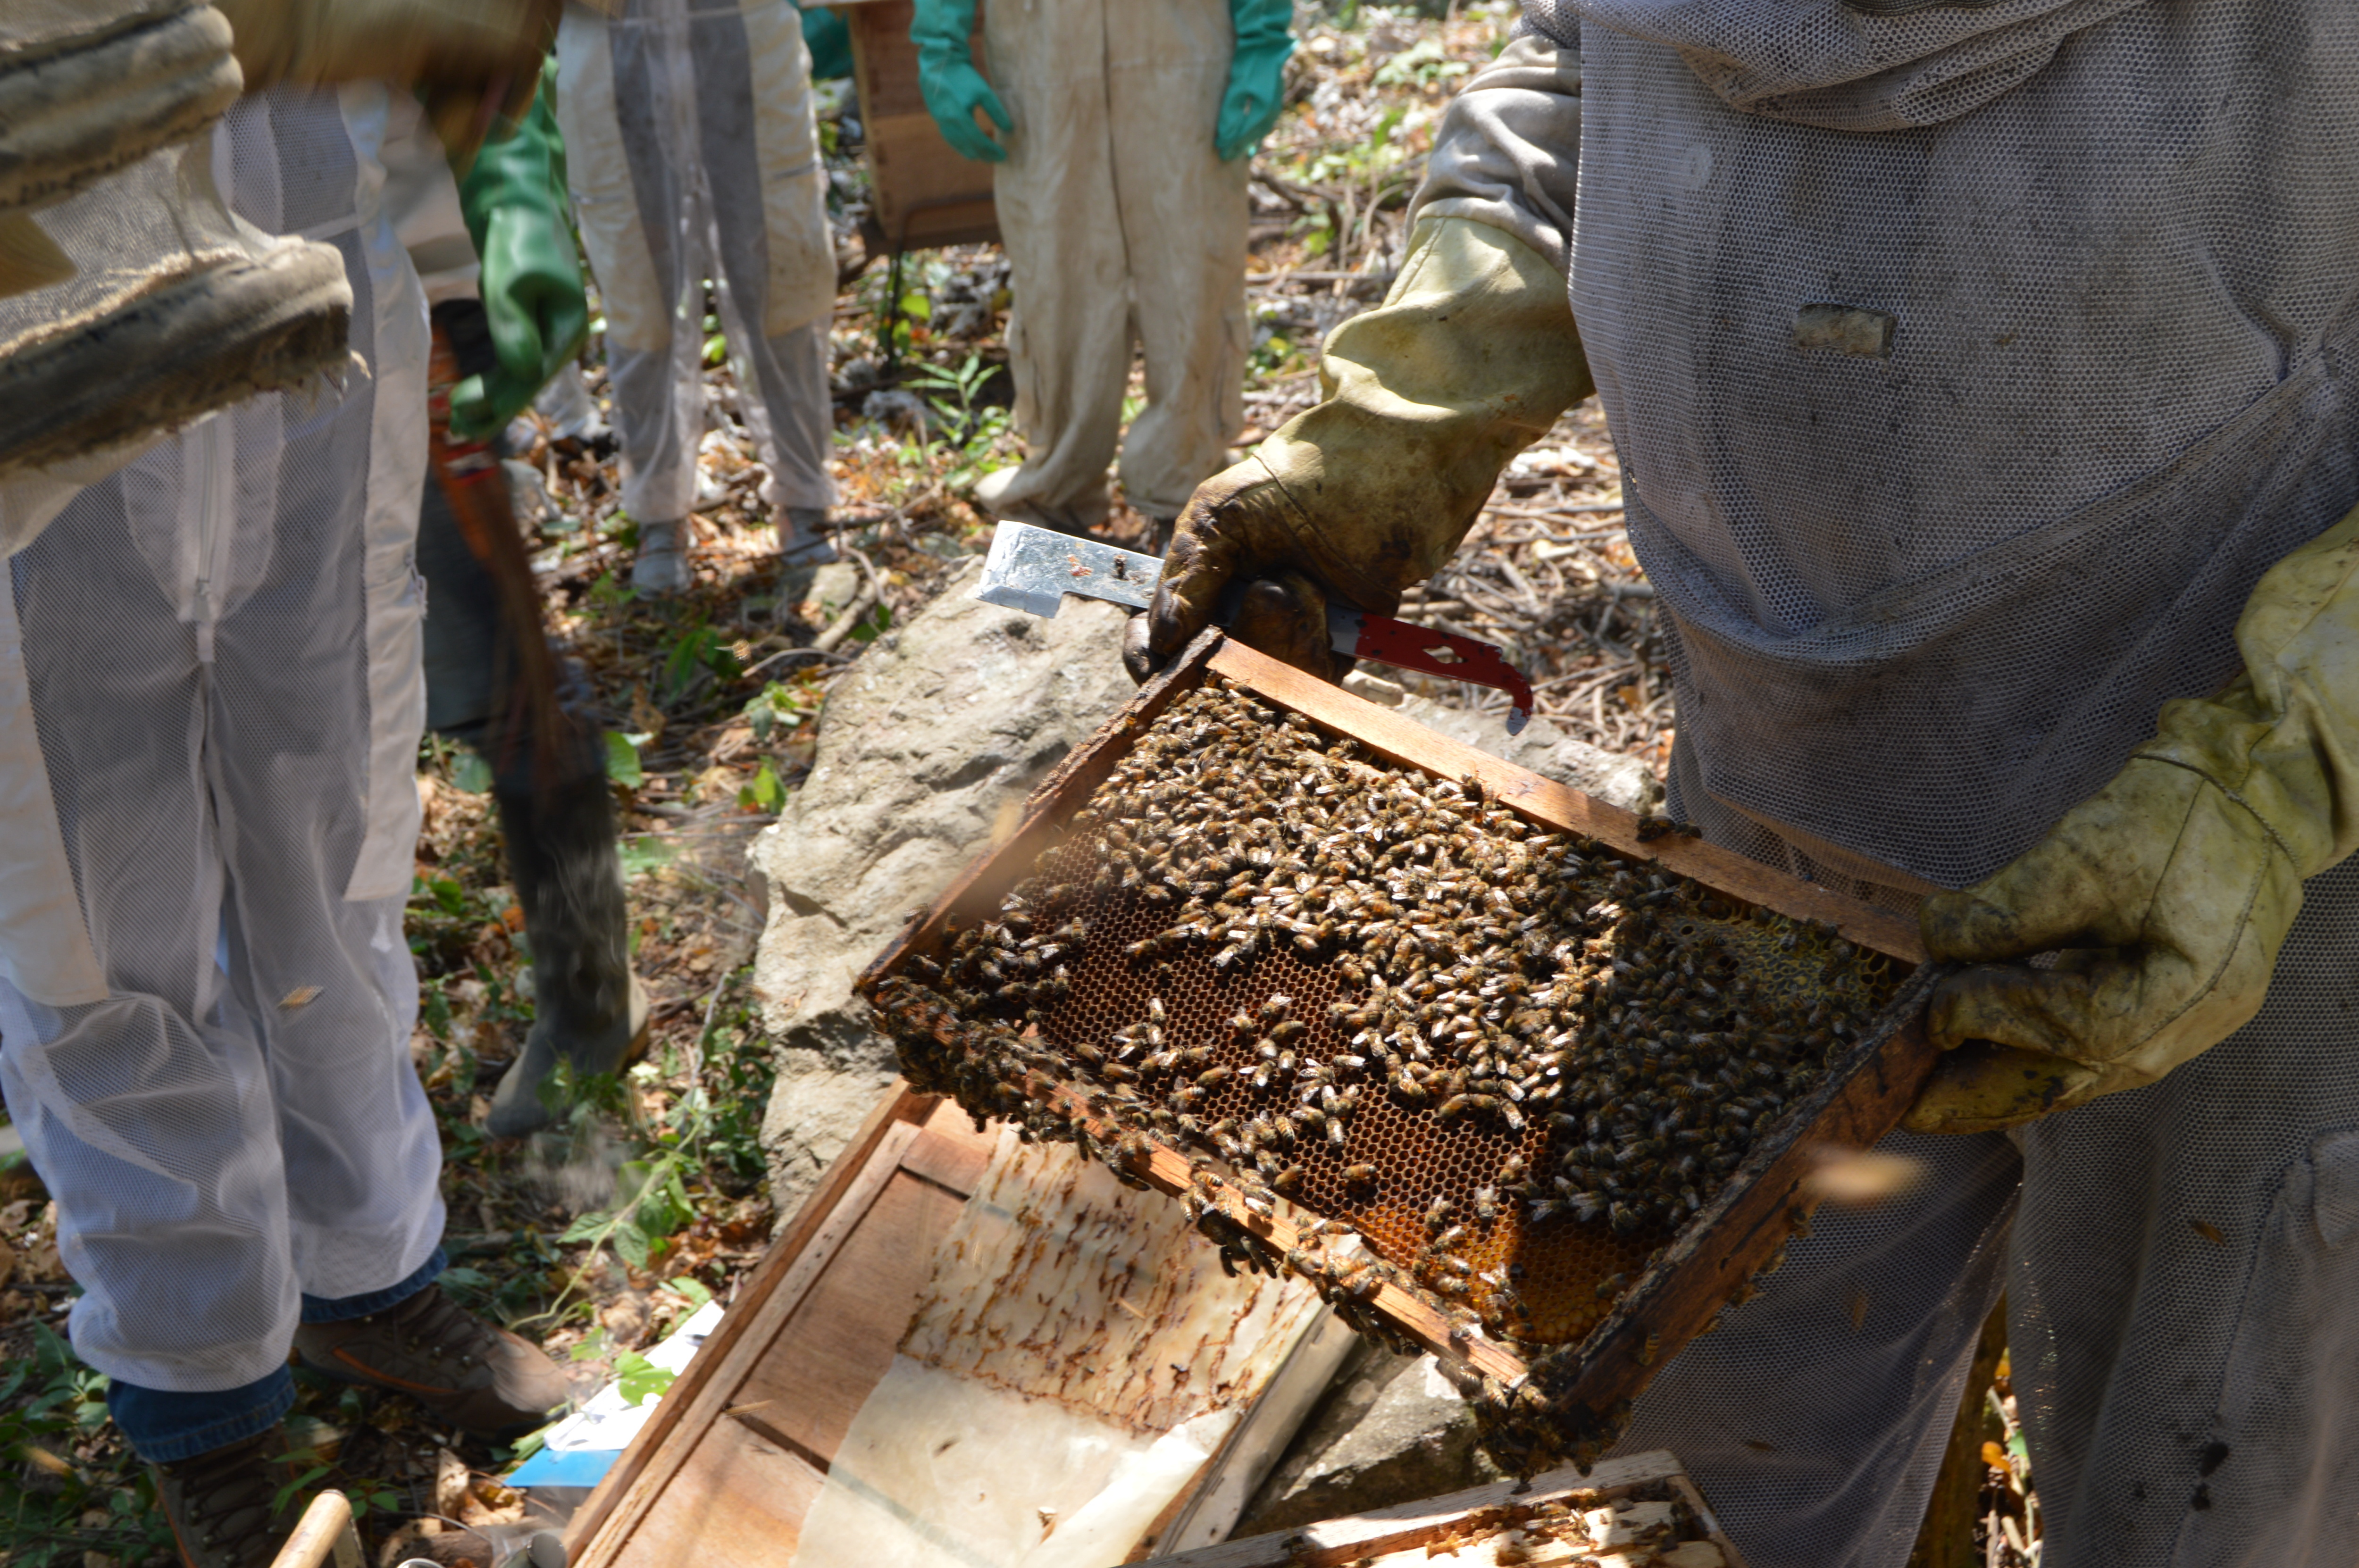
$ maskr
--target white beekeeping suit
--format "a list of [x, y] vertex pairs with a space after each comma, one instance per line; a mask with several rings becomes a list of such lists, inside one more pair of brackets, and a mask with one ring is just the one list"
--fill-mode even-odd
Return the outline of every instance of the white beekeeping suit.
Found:
[[[1669, 807], [1723, 844], [1872, 896], [1975, 881], [2024, 852], [2151, 735], [2165, 698], [2213, 691], [2240, 667], [2232, 633], [2260, 576], [2359, 503], [2359, 16], [2342, 7], [2028, 0], [1872, 16], [1833, 2], [1558, 0], [1452, 106], [1419, 213], [1494, 225], [1569, 269], [1572, 312], [1622, 458], [1632, 540], [1668, 613], [1681, 717]], [[1756, 1299], [1680, 1354], [1639, 1402], [1626, 1444], [1679, 1451], [1756, 1568], [1895, 1568], [1908, 1557], [1979, 1322], [2001, 1289], [2053, 1568], [2348, 1563], [2359, 1477], [2359, 867], [2314, 875], [2257, 1018], [2160, 1080], [2000, 1134], [1895, 1140], [1932, 1163], [1937, 1180], [1886, 1209], [1824, 1219]]]
[[800, 14], [788, 0], [625, 0], [613, 17], [569, 5], [559, 37], [558, 113], [577, 219], [605, 313], [608, 373], [624, 464], [623, 506], [641, 529], [638, 584], [652, 592], [685, 585], [685, 524], [697, 501], [697, 452], [705, 426], [701, 371], [704, 282], [712, 282], [739, 381], [739, 409], [771, 474], [763, 500], [780, 509], [781, 548], [790, 558], [823, 548], [815, 532], [834, 495], [826, 467], [833, 427], [827, 364], [836, 274]]
[[413, 764], [424, 713], [417, 650], [421, 603], [409, 555], [424, 463], [426, 315], [417, 276], [378, 204], [388, 90], [364, 83], [332, 92], [281, 89], [240, 101], [212, 135], [216, 179], [241, 215], [266, 232], [301, 234], [341, 252], [352, 292], [352, 371], [342, 392], [260, 395], [179, 432], [75, 498], [9, 565], [0, 617], [0, 1090], [61, 1211], [60, 1249], [81, 1284], [71, 1328], [77, 1353], [112, 1377], [147, 1389], [202, 1393], [253, 1382], [283, 1367], [301, 1294], [347, 1299], [395, 1286], [426, 1266], [441, 1236], [438, 1133], [408, 1054], [418, 992], [401, 924], [419, 818]]
[[[1228, 443], [1243, 425], [1243, 374], [1249, 341], [1243, 287], [1247, 254], [1249, 158], [1221, 159], [1214, 135], [1230, 74], [1234, 33], [1229, 0], [1026, 0], [984, 6], [984, 70], [1014, 124], [994, 177], [997, 215], [1013, 276], [1008, 347], [1016, 389], [1016, 423], [1028, 448], [1022, 466], [985, 476], [977, 499], [993, 513], [1075, 533], [1103, 523], [1111, 509], [1105, 476], [1120, 445], [1119, 476], [1131, 505], [1163, 523], [1177, 515], [1196, 485], [1223, 466]], [[1143, 356], [1145, 404], [1125, 438], [1121, 422], [1135, 345]]]

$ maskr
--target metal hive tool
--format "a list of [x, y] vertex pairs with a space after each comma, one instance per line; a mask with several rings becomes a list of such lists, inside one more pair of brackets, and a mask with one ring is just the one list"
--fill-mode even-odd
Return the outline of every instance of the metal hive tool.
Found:
[[1043, 1137], [1075, 1140], [1132, 1177], [1176, 1193], [1235, 1263], [1303, 1272], [1363, 1332], [1437, 1350], [1476, 1400], [1493, 1454], [1516, 1473], [1601, 1452], [1655, 1363], [1743, 1292], [1808, 1206], [1799, 1186], [1813, 1145], [1863, 1145], [1894, 1123], [1930, 1059], [1902, 992], [1915, 952], [1905, 925], [1488, 760], [1211, 635], [1037, 792], [1016, 838], [976, 868], [863, 978], [916, 1084]]

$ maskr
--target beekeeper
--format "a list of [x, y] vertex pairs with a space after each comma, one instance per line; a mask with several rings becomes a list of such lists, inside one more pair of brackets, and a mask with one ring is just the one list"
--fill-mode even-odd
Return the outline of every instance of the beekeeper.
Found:
[[[504, 593], [489, 550], [456, 515], [441, 480], [429, 470], [421, 493], [416, 557], [431, 609], [421, 628], [428, 728], [474, 751], [491, 770], [506, 865], [531, 951], [534, 1018], [521, 1053], [495, 1090], [485, 1129], [496, 1137], [528, 1133], [551, 1119], [542, 1093], [561, 1060], [577, 1077], [617, 1072], [646, 1018], [645, 994], [630, 972], [624, 887], [601, 729], [577, 676], [543, 694], [522, 676], [527, 653], [546, 644], [538, 619], [520, 625], [516, 595]], [[386, 201], [399, 239], [419, 274], [434, 330], [451, 346], [463, 377], [451, 391], [447, 412], [452, 438], [500, 449], [507, 426], [581, 348], [589, 319], [563, 183], [564, 151], [546, 90], [518, 124], [494, 137], [455, 180], [440, 139], [424, 123], [386, 147]], [[533, 705], [554, 696], [560, 708], [546, 725]]]
[[1630, 535], [1663, 607], [1680, 711], [1669, 805], [1718, 841], [1825, 883], [1922, 909], [1928, 949], [1961, 966], [1931, 1004], [1945, 1064], [1895, 1141], [1937, 1173], [1914, 1197], [1821, 1224], [1757, 1299], [1677, 1358], [1640, 1403], [1626, 1444], [1678, 1451], [1756, 1568], [1899, 1564], [1908, 1556], [1979, 1325], [2001, 1290], [2050, 1567], [2346, 1562], [2359, 1498], [2359, 404], [2343, 390], [2359, 332], [2359, 22], [2314, 8], [2020, 0], [1978, 8], [1639, 0], [1529, 0], [1521, 35], [1451, 106], [1415, 210], [1410, 259], [1386, 304], [1329, 339], [1322, 401], [1198, 492], [1182, 518], [1154, 611], [1136, 625], [1135, 669], [1169, 658], [1234, 576], [1256, 579], [1245, 636], [1324, 672], [1323, 594], [1384, 611], [1456, 546], [1506, 460], [1594, 386], [1618, 447]]
[[[1105, 474], [1120, 445], [1120, 480], [1130, 506], [1168, 525], [1197, 485], [1219, 470], [1243, 416], [1248, 157], [1277, 118], [1290, 40], [1291, 0], [1183, 0], [1146, 5], [1110, 0], [1043, 0], [984, 7], [983, 70], [972, 59], [974, 0], [918, 0], [913, 27], [925, 103], [945, 136], [963, 157], [994, 162], [997, 219], [1011, 267], [1014, 301], [1007, 335], [1024, 462], [984, 477], [976, 498], [993, 514], [1079, 534], [1104, 522], [1111, 506]], [[1135, 345], [1143, 352], [1145, 403], [1125, 438], [1121, 422]]]
[[688, 586], [700, 444], [706, 428], [702, 373], [705, 279], [712, 279], [738, 385], [737, 408], [768, 471], [760, 497], [777, 512], [781, 554], [788, 567], [832, 557], [823, 529], [835, 495], [826, 465], [833, 435], [828, 352], [836, 274], [805, 42], [797, 8], [789, 0], [621, 0], [609, 17], [576, 1], [560, 28], [558, 110], [577, 221], [603, 307], [608, 374], [624, 467], [623, 508], [638, 529], [634, 586], [645, 595], [671, 594]]
[[113, 1419], [148, 1463], [186, 1562], [199, 1568], [266, 1563], [293, 1520], [280, 1511], [289, 1353], [328, 1376], [407, 1393], [455, 1426], [489, 1435], [531, 1428], [567, 1396], [564, 1375], [530, 1345], [464, 1312], [433, 1283], [443, 1264], [438, 1130], [408, 1056], [418, 984], [401, 927], [419, 814], [412, 773], [422, 713], [413, 535], [423, 461], [425, 309], [417, 277], [382, 211], [380, 146], [426, 110], [405, 86], [305, 84], [400, 61], [380, 37], [447, 45], [427, 80], [475, 58], [492, 79], [484, 92], [435, 94], [442, 124], [482, 126], [507, 94], [506, 64], [538, 58], [552, 20], [528, 5], [467, 7], [388, 3], [228, 7], [249, 88], [182, 172], [193, 191], [208, 168], [245, 221], [269, 233], [305, 233], [342, 259], [352, 362], [342, 384], [255, 397], [180, 431], [72, 497], [8, 562], [11, 591], [0, 597], [0, 1092], [60, 1212], [60, 1251], [80, 1286], [70, 1326], [75, 1352], [106, 1375]]

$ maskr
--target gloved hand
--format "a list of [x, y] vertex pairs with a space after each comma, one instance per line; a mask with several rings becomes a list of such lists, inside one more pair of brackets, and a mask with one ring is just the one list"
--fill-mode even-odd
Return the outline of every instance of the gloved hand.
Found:
[[1006, 146], [982, 130], [973, 117], [981, 109], [1004, 135], [1013, 130], [1013, 123], [997, 95], [973, 64], [971, 40], [974, 21], [974, 0], [917, 0], [911, 35], [919, 53], [919, 86], [929, 113], [952, 148], [967, 158], [995, 163], [1006, 159]]
[[372, 79], [424, 89], [437, 130], [460, 157], [487, 135], [495, 118], [520, 116], [530, 99], [562, 10], [562, 0], [213, 0], [231, 23], [246, 92], [257, 92], [285, 81], [301, 85]]
[[[2249, 599], [2235, 633], [2246, 672], [2214, 697], [2167, 703], [2157, 733], [2098, 794], [2069, 812], [2043, 841], [1979, 886], [1927, 900], [1920, 916], [1927, 948], [1934, 958], [1973, 965], [1936, 989], [1928, 1018], [1935, 1043], [1951, 1049], [1907, 1120], [1915, 1130], [1967, 1132], [2004, 1127], [2154, 1080], [2226, 1037], [2259, 1011], [2279, 947], [2301, 904], [2301, 882], [2359, 849], [2359, 511], [2266, 573]], [[2060, 948], [2062, 962], [2045, 970], [2010, 960]]]
[[563, 181], [561, 143], [550, 92], [543, 92], [520, 121], [484, 145], [458, 185], [462, 212], [481, 261], [480, 289], [498, 363], [491, 376], [469, 376], [451, 391], [451, 427], [463, 438], [484, 439], [505, 427], [579, 350], [588, 333], [588, 310]]
[[1129, 673], [1141, 681], [1169, 661], [1209, 622], [1232, 579], [1259, 579], [1231, 633], [1248, 644], [1328, 679], [1337, 676], [1325, 631], [1325, 593], [1333, 591], [1362, 611], [1392, 614], [1404, 589], [1431, 575], [1458, 546], [1508, 460], [1546, 433], [1559, 414], [1593, 390], [1560, 273], [1547, 258], [1503, 231], [1468, 219], [1427, 217], [1417, 222], [1403, 271], [1382, 307], [1342, 324], [1328, 340], [1321, 362], [1323, 401], [1278, 429], [1243, 461], [1201, 484], [1180, 516], [1151, 610], [1130, 622], [1125, 655]]
[[1274, 125], [1283, 103], [1284, 67], [1294, 48], [1289, 29], [1292, 14], [1292, 0], [1229, 0], [1235, 42], [1229, 77], [1217, 122], [1214, 146], [1223, 162], [1251, 152]]

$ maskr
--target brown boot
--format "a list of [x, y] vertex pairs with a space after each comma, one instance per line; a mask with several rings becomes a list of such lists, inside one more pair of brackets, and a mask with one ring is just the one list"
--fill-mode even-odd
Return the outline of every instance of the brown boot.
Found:
[[433, 1284], [378, 1314], [338, 1323], [300, 1325], [294, 1344], [303, 1365], [332, 1379], [407, 1393], [429, 1411], [471, 1434], [495, 1440], [521, 1435], [546, 1423], [571, 1398], [570, 1383], [560, 1367], [531, 1344], [468, 1313]]
[[282, 1512], [272, 1508], [279, 1489], [295, 1477], [286, 1459], [288, 1446], [284, 1427], [274, 1426], [265, 1433], [182, 1461], [150, 1465], [159, 1500], [174, 1533], [184, 1568], [267, 1568], [290, 1534], [300, 1511], [294, 1498]]

